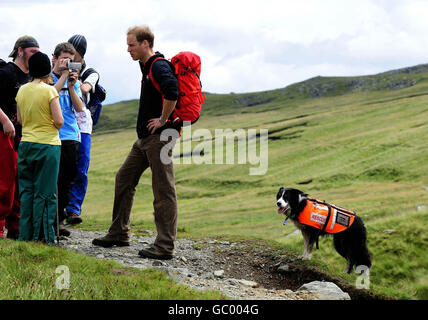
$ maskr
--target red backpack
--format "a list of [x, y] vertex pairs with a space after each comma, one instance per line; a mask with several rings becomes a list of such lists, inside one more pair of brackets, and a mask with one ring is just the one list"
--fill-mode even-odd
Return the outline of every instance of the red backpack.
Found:
[[[175, 122], [179, 120], [184, 121], [189, 121], [193, 124], [199, 119], [202, 103], [204, 103], [206, 99], [205, 95], [202, 95], [200, 78], [201, 66], [201, 60], [199, 56], [191, 52], [181, 52], [171, 58], [171, 62], [175, 69], [175, 76], [177, 77], [179, 94], [176, 106], [172, 114], [172, 121]], [[148, 77], [156, 89], [160, 92], [160, 86], [155, 80], [152, 74], [152, 66], [156, 61], [165, 58], [157, 57], [151, 65]]]

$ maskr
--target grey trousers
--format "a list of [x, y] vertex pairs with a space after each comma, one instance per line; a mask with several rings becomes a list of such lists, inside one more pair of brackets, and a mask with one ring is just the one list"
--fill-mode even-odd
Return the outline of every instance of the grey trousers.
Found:
[[[109, 230], [109, 235], [116, 237], [122, 241], [129, 241], [130, 221], [130, 215], [134, 197], [139, 180], [144, 171], [150, 166], [152, 173], [152, 187], [154, 198], [154, 218], [157, 230], [157, 236], [154, 243], [154, 247], [165, 253], [169, 254], [173, 253], [177, 230], [177, 215], [178, 211], [176, 193], [174, 181], [174, 172], [172, 158], [172, 147], [175, 141], [160, 141], [160, 135], [152, 135], [145, 138], [136, 140], [128, 156], [116, 175], [115, 186], [115, 194], [112, 218], [112, 224]], [[169, 158], [170, 164], [165, 164], [165, 157]], [[171, 148], [165, 154], [165, 146]]]

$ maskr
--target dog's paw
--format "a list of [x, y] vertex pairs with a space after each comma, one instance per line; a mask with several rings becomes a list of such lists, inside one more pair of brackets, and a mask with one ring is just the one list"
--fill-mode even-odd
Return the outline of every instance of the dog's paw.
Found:
[[310, 260], [312, 259], [312, 255], [306, 254], [304, 254], [298, 257], [300, 260], [304, 260], [305, 261]]
[[353, 270], [352, 268], [348, 268], [348, 267], [344, 269], [343, 272], [345, 274], [350, 274], [354, 271]]

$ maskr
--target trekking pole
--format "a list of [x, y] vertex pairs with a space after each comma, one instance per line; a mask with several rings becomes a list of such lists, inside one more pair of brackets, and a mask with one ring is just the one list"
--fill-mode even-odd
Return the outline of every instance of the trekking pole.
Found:
[[57, 198], [56, 205], [56, 227], [57, 231], [56, 236], [57, 240], [57, 244], [58, 248], [60, 246], [59, 237], [59, 216], [58, 199], [58, 184], [56, 187], [56, 194]]

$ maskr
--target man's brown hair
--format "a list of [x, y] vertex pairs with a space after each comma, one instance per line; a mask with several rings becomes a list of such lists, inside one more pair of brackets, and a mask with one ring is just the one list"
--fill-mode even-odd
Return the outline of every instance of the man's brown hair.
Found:
[[154, 35], [150, 29], [147, 25], [142, 25], [140, 26], [135, 26], [128, 29], [127, 35], [133, 34], [136, 38], [139, 43], [141, 43], [145, 40], [147, 40], [149, 44], [150, 48], [153, 48], [154, 40]]
[[55, 48], [54, 52], [54, 56], [58, 57], [64, 52], [69, 53], [73, 55], [75, 55], [76, 51], [73, 46], [73, 45], [67, 42], [65, 42], [58, 44]]

